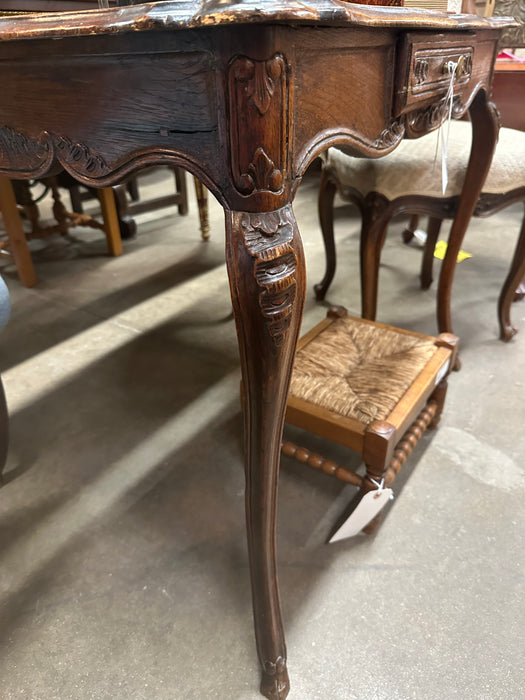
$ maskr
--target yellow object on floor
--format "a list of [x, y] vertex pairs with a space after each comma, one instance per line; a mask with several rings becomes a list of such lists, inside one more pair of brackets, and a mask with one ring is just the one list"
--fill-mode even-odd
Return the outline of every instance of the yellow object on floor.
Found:
[[[434, 252], [434, 257], [443, 260], [445, 256], [447, 249], [447, 242], [443, 240], [439, 240], [436, 244]], [[472, 257], [472, 254], [462, 250], [460, 250], [457, 257], [457, 263], [461, 262], [464, 260]]]

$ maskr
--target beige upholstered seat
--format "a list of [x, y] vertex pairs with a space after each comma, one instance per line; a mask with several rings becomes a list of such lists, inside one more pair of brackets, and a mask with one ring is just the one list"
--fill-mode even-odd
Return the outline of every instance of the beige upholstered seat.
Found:
[[[352, 157], [335, 148], [329, 149], [325, 157], [326, 164], [335, 170], [342, 185], [353, 187], [364, 195], [370, 192], [378, 192], [391, 201], [401, 196], [416, 195], [442, 197], [440, 152], [437, 151], [438, 134], [434, 132], [419, 139], [405, 140], [390, 154], [384, 158], [376, 160]], [[520, 187], [525, 187], [525, 132], [505, 128], [500, 130], [498, 142], [491, 167], [483, 189], [483, 193], [502, 194]], [[445, 126], [449, 180], [444, 197], [457, 196], [461, 192], [470, 153], [471, 133], [471, 124], [463, 121], [452, 121], [449, 128]]]

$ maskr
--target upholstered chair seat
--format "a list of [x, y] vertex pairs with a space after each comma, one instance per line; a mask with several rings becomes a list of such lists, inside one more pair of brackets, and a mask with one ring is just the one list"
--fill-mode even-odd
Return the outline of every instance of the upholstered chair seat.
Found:
[[[391, 200], [404, 196], [421, 195], [439, 198], [460, 195], [470, 154], [471, 124], [464, 121], [451, 121], [450, 128], [444, 127], [447, 146], [448, 185], [444, 196], [441, 184], [441, 155], [437, 148], [438, 136], [436, 132], [414, 140], [405, 139], [389, 156], [377, 160], [352, 157], [336, 148], [330, 148], [325, 155], [325, 164], [336, 171], [341, 185], [354, 188], [364, 195], [370, 192], [376, 192]], [[503, 194], [520, 187], [525, 187], [525, 132], [509, 129], [501, 129], [492, 164], [483, 188], [483, 194]]]

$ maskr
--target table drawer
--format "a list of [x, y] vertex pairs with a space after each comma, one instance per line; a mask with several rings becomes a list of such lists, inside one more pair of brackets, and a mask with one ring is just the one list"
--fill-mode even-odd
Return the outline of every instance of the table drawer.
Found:
[[[429, 35], [409, 35], [404, 42], [399, 55], [398, 74], [395, 98], [395, 108], [398, 115], [440, 100], [446, 96], [451, 80], [449, 65], [460, 62], [454, 80], [454, 95], [466, 91], [472, 78], [474, 54], [473, 44], [466, 41], [463, 35], [456, 44], [448, 39], [441, 48], [438, 41], [429, 41]], [[428, 48], [433, 42], [434, 48]]]

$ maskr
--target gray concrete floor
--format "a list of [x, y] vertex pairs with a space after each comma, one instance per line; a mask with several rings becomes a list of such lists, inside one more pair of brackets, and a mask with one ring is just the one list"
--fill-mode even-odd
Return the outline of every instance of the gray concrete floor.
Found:
[[[1, 609], [0, 696], [3, 700], [207, 700], [257, 700], [259, 675], [254, 645], [244, 526], [238, 358], [224, 260], [223, 214], [211, 201], [211, 241], [200, 242], [193, 194], [187, 218], [166, 211], [139, 218], [139, 237], [125, 243], [123, 257], [110, 259], [100, 233], [77, 231], [66, 239], [54, 239], [34, 255], [39, 282], [32, 290], [21, 288], [11, 266], [2, 271], [12, 293], [13, 316], [0, 341], [0, 360], [11, 416], [11, 441], [5, 485], [0, 492]], [[496, 303], [523, 213], [518, 206], [472, 226], [463, 245], [474, 256], [458, 266], [453, 298], [455, 330], [460, 337], [463, 369], [451, 378], [447, 407], [439, 430], [423, 438], [394, 487], [396, 497], [377, 535], [326, 545], [328, 533], [353, 496], [353, 489], [284, 458], [280, 480], [279, 567], [292, 688], [289, 700], [446, 700], [454, 698], [506, 700], [523, 698], [523, 558], [525, 303], [513, 305], [513, 317], [522, 332], [507, 346], [497, 339]], [[402, 220], [393, 224], [382, 259], [379, 320], [434, 334], [435, 290], [418, 290], [419, 249], [401, 243]], [[295, 208], [306, 248], [309, 287], [303, 330], [323, 318], [326, 309], [313, 301], [312, 285], [322, 277], [323, 259], [316, 212], [317, 172], [302, 182]], [[359, 309], [357, 253], [359, 220], [350, 207], [337, 203], [338, 271], [328, 300]], [[356, 460], [343, 449], [325, 444], [323, 453], [342, 462]], [[303, 436], [305, 443], [319, 450], [321, 441]]]

